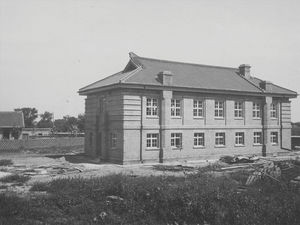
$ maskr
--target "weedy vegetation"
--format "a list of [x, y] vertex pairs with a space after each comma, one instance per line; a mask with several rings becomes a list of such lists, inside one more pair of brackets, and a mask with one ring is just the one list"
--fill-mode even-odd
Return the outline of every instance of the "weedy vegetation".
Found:
[[13, 165], [13, 164], [12, 160], [8, 159], [1, 159], [0, 162], [0, 166], [8, 166]]
[[85, 179], [81, 178], [58, 179], [48, 183], [36, 183], [30, 191], [40, 191], [48, 193], [45, 197], [37, 195], [33, 198], [21, 198], [16, 196], [0, 195], [0, 224], [107, 224], [134, 224], [139, 225], [143, 224], [164, 225], [168, 224], [177, 225], [181, 224], [232, 225], [241, 224], [245, 225], [256, 224], [272, 225], [293, 224], [300, 224], [300, 199], [299, 190], [294, 188], [283, 178], [280, 183], [268, 178], [263, 179], [258, 182], [247, 187], [241, 193], [240, 186], [245, 180], [245, 173], [240, 174], [234, 173], [228, 176], [215, 176], [206, 169], [202, 169], [198, 172], [181, 177], [165, 176], [133, 177], [119, 174], [98, 178]]
[[22, 175], [14, 174], [7, 176], [0, 179], [1, 182], [6, 183], [18, 183], [22, 184], [26, 182], [30, 179], [30, 177]]

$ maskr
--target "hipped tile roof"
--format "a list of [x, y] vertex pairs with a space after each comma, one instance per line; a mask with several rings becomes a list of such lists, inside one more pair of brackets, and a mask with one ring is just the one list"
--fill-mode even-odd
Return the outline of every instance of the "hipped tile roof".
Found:
[[[253, 77], [247, 79], [243, 76], [239, 74], [239, 69], [237, 68], [224, 67], [187, 63], [140, 57], [133, 53], [129, 53], [130, 57], [130, 60], [124, 70], [85, 87], [79, 90], [79, 94], [85, 94], [88, 92], [98, 91], [100, 88], [112, 86], [116, 84], [134, 84], [141, 85], [162, 86], [161, 82], [156, 78], [158, 74], [163, 71], [170, 71], [173, 75], [173, 87], [192, 88], [215, 91], [213, 90], [224, 91], [246, 92], [253, 93], [266, 93], [259, 86], [260, 79]], [[295, 97], [298, 96], [296, 92], [272, 84], [272, 92], [269, 94], [276, 94], [287, 95]]]

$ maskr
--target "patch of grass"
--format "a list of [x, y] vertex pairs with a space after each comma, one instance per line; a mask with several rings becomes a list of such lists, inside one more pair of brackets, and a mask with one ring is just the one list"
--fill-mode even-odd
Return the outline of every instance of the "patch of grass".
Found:
[[[0, 220], [5, 224], [130, 224], [136, 225], [143, 224], [214, 224], [234, 225], [243, 224], [262, 224], [266, 225], [287, 224], [300, 224], [300, 194], [287, 188], [283, 189], [278, 183], [262, 180], [258, 184], [254, 184], [241, 194], [237, 192], [238, 184], [231, 177], [215, 177], [205, 172], [199, 172], [182, 177], [166, 176], [153, 177], [132, 177], [119, 174], [98, 178], [85, 179], [81, 178], [69, 178], [55, 180], [49, 183], [39, 183], [34, 185], [32, 190], [39, 191], [48, 191], [49, 197], [37, 196], [33, 199], [26, 199], [10, 196], [0, 195], [0, 205], [6, 205], [0, 212]], [[117, 196], [112, 198], [107, 196]]]
[[16, 174], [12, 174], [14, 175], [11, 175], [1, 178], [0, 181], [4, 183], [23, 183], [27, 182], [30, 178], [31, 177]]
[[0, 162], [0, 166], [8, 166], [13, 164], [12, 160], [8, 159], [1, 159]]

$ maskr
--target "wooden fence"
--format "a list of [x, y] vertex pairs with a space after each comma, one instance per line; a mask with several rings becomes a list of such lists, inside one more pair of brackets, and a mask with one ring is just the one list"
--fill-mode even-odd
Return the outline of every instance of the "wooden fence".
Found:
[[64, 137], [62, 138], [49, 138], [41, 139], [43, 138], [38, 139], [18, 140], [0, 140], [0, 152], [3, 151], [8, 151], [27, 150], [44, 149], [48, 149], [52, 148], [59, 149], [77, 147], [75, 148], [82, 147], [83, 149], [84, 141], [84, 137]]

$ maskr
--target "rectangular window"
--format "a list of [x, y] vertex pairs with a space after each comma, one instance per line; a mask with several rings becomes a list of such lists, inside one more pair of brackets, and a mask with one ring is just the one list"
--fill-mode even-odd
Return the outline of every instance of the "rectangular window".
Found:
[[253, 118], [261, 118], [261, 107], [259, 103], [253, 103]]
[[171, 116], [174, 117], [180, 117], [181, 113], [180, 110], [181, 112], [181, 107], [180, 100], [176, 99], [171, 99]]
[[273, 118], [277, 118], [277, 108], [276, 104], [271, 104], [270, 109], [270, 117]]
[[223, 118], [224, 116], [224, 102], [222, 101], [215, 101], [215, 117], [218, 118]]
[[234, 105], [234, 117], [237, 118], [242, 118], [243, 116], [243, 103], [241, 102], [235, 102]]
[[147, 98], [146, 101], [146, 115], [149, 116], [158, 116], [158, 100], [154, 98]]
[[253, 143], [256, 145], [261, 145], [262, 143], [262, 132], [254, 132], [253, 137]]
[[223, 132], [219, 132], [215, 134], [215, 145], [218, 146], [225, 146], [225, 133]]
[[147, 133], [146, 146], [148, 148], [158, 148], [159, 146], [159, 134], [157, 133], [149, 133], [148, 135]]
[[203, 108], [203, 101], [198, 100], [194, 100], [193, 103], [193, 116], [196, 117], [203, 117], [204, 113]]
[[194, 147], [204, 147], [205, 145], [204, 133], [194, 133]]
[[278, 144], [278, 132], [271, 132], [271, 144]]
[[116, 148], [117, 146], [117, 134], [115, 133], [111, 133], [110, 138], [111, 148]]
[[236, 132], [235, 135], [235, 145], [240, 146], [244, 145], [244, 132]]
[[182, 134], [180, 133], [171, 133], [171, 147], [176, 148], [181, 148], [182, 146]]

